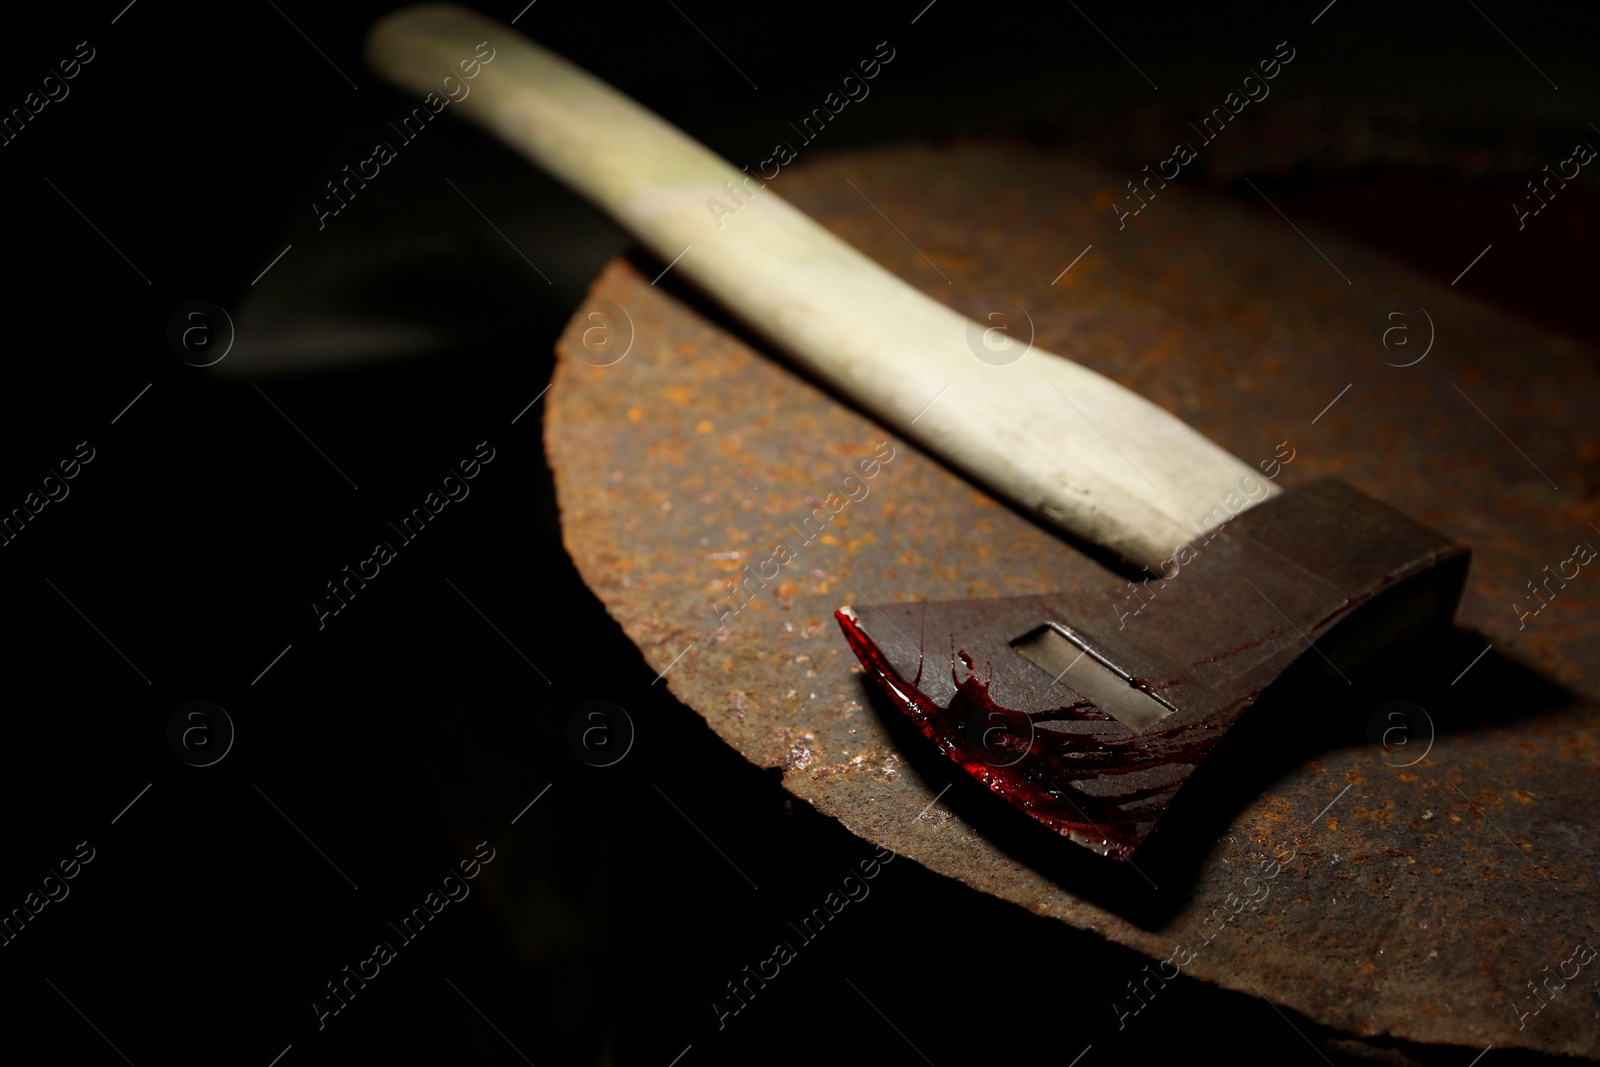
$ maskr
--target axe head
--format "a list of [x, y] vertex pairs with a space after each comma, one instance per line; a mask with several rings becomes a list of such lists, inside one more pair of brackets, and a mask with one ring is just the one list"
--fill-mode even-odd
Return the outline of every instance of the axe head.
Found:
[[1164, 576], [1118, 587], [982, 600], [903, 603], [837, 611], [836, 617], [873, 686], [938, 749], [995, 792], [1058, 833], [1107, 857], [1127, 860], [1145, 839], [1197, 764], [1250, 704], [1290, 666], [1305, 656], [1318, 660], [1331, 684], [1342, 687], [1358, 664], [1452, 620], [1471, 558], [1468, 550], [1333, 478], [1265, 500], [1175, 554]]

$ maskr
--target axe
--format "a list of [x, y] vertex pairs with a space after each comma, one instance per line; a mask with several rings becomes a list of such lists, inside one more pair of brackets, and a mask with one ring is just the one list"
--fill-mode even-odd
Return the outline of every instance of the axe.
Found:
[[873, 687], [946, 757], [1051, 830], [1114, 860], [1132, 856], [1205, 754], [1264, 690], [1297, 661], [1311, 658], [1327, 684], [1344, 685], [1356, 665], [1451, 622], [1465, 582], [1469, 551], [1338, 480], [1324, 479], [1287, 492], [1166, 411], [1086, 367], [1033, 346], [997, 361], [982, 325], [919, 292], [766, 189], [762, 175], [737, 168], [610, 86], [510, 29], [462, 8], [441, 4], [406, 8], [380, 20], [366, 42], [371, 66], [396, 85], [428, 100], [447, 78], [471, 91], [449, 91], [459, 111], [596, 204], [662, 260], [798, 365], [892, 429], [1039, 521], [1109, 553], [1146, 579], [1106, 589], [1076, 589], [1040, 596], [840, 608], [836, 618]]

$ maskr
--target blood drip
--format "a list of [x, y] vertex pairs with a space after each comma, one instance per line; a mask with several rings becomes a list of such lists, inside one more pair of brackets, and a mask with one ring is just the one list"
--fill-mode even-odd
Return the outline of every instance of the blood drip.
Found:
[[[1116, 779], [1131, 771], [1172, 764], [1194, 764], [1216, 739], [1216, 733], [1197, 726], [1158, 728], [1134, 735], [1093, 704], [1082, 700], [1044, 712], [1028, 714], [996, 703], [967, 653], [957, 653], [968, 674], [961, 679], [952, 660], [952, 678], [957, 691], [948, 706], [941, 706], [920, 689], [921, 665], [916, 680], [908, 683], [854, 619], [840, 611], [835, 613], [845, 637], [879, 692], [944, 753], [985, 785], [1052, 830], [1113, 859], [1128, 859], [1183, 778], [1154, 787], [1115, 789]], [[1031, 729], [1022, 737], [1017, 730], [987, 725], [1050, 722], [1081, 724], [1089, 729]], [[1073, 782], [1096, 780], [1101, 796], [1075, 789]], [[974, 733], [984, 738], [1000, 734], [984, 746], [973, 741]], [[1004, 765], [996, 765], [995, 752], [1008, 754]]]

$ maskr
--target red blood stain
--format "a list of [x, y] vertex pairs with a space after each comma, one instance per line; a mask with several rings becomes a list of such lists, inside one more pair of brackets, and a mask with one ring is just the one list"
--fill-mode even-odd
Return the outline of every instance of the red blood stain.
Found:
[[[1171, 764], [1194, 765], [1222, 731], [1195, 725], [1133, 733], [1090, 702], [1077, 700], [1045, 712], [1029, 714], [997, 704], [965, 651], [952, 657], [952, 679], [957, 691], [948, 706], [941, 706], [920, 689], [921, 663], [915, 681], [907, 681], [853, 619], [841, 610], [835, 614], [846, 638], [877, 690], [946, 755], [986, 786], [1052, 830], [1113, 859], [1129, 858], [1183, 779], [1155, 786], [1118, 788], [1117, 779], [1135, 771]], [[1073, 782], [1094, 782], [1095, 794], [1075, 788]], [[1064, 729], [1036, 729], [1043, 721], [1067, 724]], [[964, 679], [956, 668], [957, 657], [967, 671]]]

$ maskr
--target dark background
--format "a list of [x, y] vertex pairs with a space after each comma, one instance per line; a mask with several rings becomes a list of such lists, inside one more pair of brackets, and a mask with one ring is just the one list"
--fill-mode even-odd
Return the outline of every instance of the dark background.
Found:
[[[8, 342], [0, 392], [0, 509], [16, 507], [58, 460], [87, 440], [96, 456], [0, 555], [0, 601], [7, 612], [0, 908], [11, 910], [58, 860], [89, 841], [96, 857], [0, 954], [7, 1041], [70, 1062], [941, 1063], [1005, 1057], [1069, 1063], [1214, 1051], [1236, 1061], [1319, 1062], [1367, 1055], [1275, 1007], [1183, 979], [1119, 1033], [1108, 1002], [1146, 960], [901, 862], [719, 1032], [707, 1002], [871, 847], [790, 798], [679, 705], [587, 592], [562, 549], [551, 479], [541, 453], [541, 402], [511, 424], [550, 379], [552, 342], [623, 235], [534, 170], [446, 113], [319, 231], [310, 204], [412, 105], [378, 82], [359, 58], [363, 32], [387, 4], [180, 6], [145, 0], [8, 12], [0, 109], [16, 107], [81, 40], [96, 50], [70, 85], [0, 155]], [[1460, 287], [1580, 338], [1592, 341], [1593, 186], [1574, 182], [1564, 226], [1516, 232], [1510, 205], [1524, 182], [1596, 133], [1593, 15], [1565, 5], [1002, 6], [940, 0], [912, 23], [924, 3], [622, 6], [540, 0], [517, 24], [740, 162], [757, 161], [857, 60], [887, 39], [898, 51], [871, 96], [830, 124], [816, 150], [917, 138], [1008, 137], [1056, 147], [1129, 174], [1287, 38], [1299, 51], [1266, 108], [1282, 118], [1217, 145], [1181, 181], [1267, 212], [1246, 176], [1299, 222], [1340, 228], [1447, 280], [1489, 244]], [[457, 462], [487, 440], [496, 457], [455, 503], [321, 631], [309, 602]], [[320, 1032], [308, 1004], [486, 840], [495, 851], [470, 898], [450, 906]], [[225, 307], [237, 332], [229, 358], [209, 371], [185, 365], [166, 339], [169, 316], [187, 300]], [[222, 762], [187, 767], [173, 755], [165, 724], [179, 703], [204, 698], [225, 708], [238, 732]], [[624, 706], [641, 729], [619, 765], [589, 767], [565, 737], [573, 709], [593, 698]], [[1478, 1050], [1405, 1048], [1422, 1062], [1466, 1064]]]

